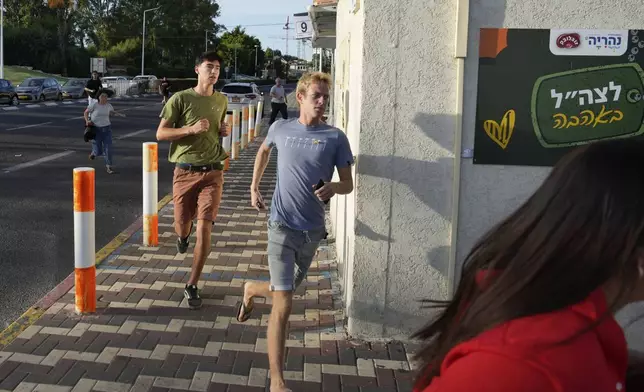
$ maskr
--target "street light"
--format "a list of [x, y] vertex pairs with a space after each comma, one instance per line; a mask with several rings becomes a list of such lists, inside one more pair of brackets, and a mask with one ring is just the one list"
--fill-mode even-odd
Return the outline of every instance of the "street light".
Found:
[[256, 52], [255, 67], [254, 65], [255, 73], [255, 77], [257, 77], [257, 70], [258, 66], [257, 68], [258, 58], [258, 45], [255, 45]]
[[205, 50], [207, 53], [208, 49], [208, 43], [209, 33], [211, 33], [211, 32], [215, 33], [218, 31], [213, 29], [211, 30], [205, 30]]
[[145, 47], [145, 42], [146, 24], [145, 22], [146, 18], [146, 14], [147, 12], [156, 10], [162, 7], [158, 5], [158, 7], [145, 10], [144, 9], [143, 16], [143, 28], [142, 49], [141, 70], [141, 75], [145, 74], [144, 70], [145, 52], [144, 53]]
[[0, 79], [4, 79], [4, 37], [3, 33], [4, 27], [4, 0], [0, 0]]
[[234, 46], [232, 46], [234, 49], [234, 77], [236, 81], [237, 75], [237, 49], [241, 47], [241, 45], [239, 44], [234, 44]]

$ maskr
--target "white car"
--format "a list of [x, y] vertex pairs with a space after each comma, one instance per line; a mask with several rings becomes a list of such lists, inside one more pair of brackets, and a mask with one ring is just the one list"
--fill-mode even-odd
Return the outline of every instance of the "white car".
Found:
[[[258, 103], [263, 97], [263, 93], [260, 92], [256, 84], [252, 83], [228, 83], [221, 88], [221, 93], [227, 97], [229, 109], [236, 109], [242, 102], [242, 100], [246, 99], [256, 107]], [[263, 107], [262, 116], [264, 115], [265, 107]]]

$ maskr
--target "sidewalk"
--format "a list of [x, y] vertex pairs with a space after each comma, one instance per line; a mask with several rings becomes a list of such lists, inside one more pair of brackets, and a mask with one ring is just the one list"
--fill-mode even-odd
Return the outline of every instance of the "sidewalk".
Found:
[[[110, 391], [268, 391], [268, 364], [265, 338], [270, 302], [257, 301], [251, 319], [241, 325], [236, 320], [236, 306], [241, 299], [242, 285], [245, 279], [268, 280], [266, 252], [266, 212], [259, 213], [249, 206], [249, 191], [255, 154], [263, 138], [257, 138], [227, 173], [220, 213], [213, 229], [212, 251], [207, 260], [200, 283], [204, 305], [198, 312], [189, 310], [183, 296], [183, 288], [190, 270], [194, 237], [187, 254], [178, 254], [175, 247], [172, 203], [165, 205], [159, 213], [160, 247], [142, 247], [140, 228], [122, 245], [113, 251], [97, 269], [97, 287], [98, 311], [95, 315], [79, 316], [74, 313], [74, 292], [67, 287], [60, 298], [39, 302], [43, 308], [20, 322], [29, 326], [0, 352], [0, 391]], [[335, 261], [329, 259], [333, 253], [328, 247], [322, 247], [305, 281], [295, 294], [287, 344], [286, 377], [294, 391], [318, 392], [335, 391], [410, 391], [412, 376], [405, 347], [399, 343], [372, 343], [346, 340], [340, 290]], [[263, 196], [270, 200], [275, 182], [275, 153], [262, 183]]]

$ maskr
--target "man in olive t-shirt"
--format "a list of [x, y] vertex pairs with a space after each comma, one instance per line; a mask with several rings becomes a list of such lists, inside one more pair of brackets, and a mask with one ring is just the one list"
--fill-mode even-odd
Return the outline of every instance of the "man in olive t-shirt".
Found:
[[224, 178], [222, 161], [228, 158], [220, 142], [220, 137], [230, 135], [230, 126], [224, 122], [227, 110], [227, 98], [220, 93], [213, 90], [219, 76], [221, 60], [213, 51], [200, 56], [196, 61], [195, 71], [198, 76], [198, 83], [196, 87], [178, 92], [167, 101], [160, 115], [161, 119], [157, 132], [157, 140], [162, 141], [170, 141], [169, 161], [176, 164], [173, 181], [173, 190], [175, 229], [178, 236], [177, 249], [179, 253], [186, 253], [193, 224], [193, 219], [197, 219], [196, 242], [191, 274], [183, 292], [191, 309], [199, 309], [202, 303], [197, 286], [206, 258], [210, 252], [211, 229], [217, 214], [222, 195]]

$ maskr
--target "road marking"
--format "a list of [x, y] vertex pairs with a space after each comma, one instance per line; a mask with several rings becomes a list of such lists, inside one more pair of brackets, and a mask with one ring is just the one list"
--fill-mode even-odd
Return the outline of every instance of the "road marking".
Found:
[[133, 132], [120, 136], [115, 139], [119, 140], [124, 139], [135, 136], [151, 131], [150, 129], [145, 129], [141, 130]]
[[20, 164], [4, 169], [4, 173], [8, 173], [17, 171], [25, 168], [32, 167], [37, 165], [64, 157], [70, 155], [74, 153], [74, 151], [66, 151], [58, 153], [47, 156], [31, 161]]
[[46, 103], [43, 105], [48, 106], [52, 107], [50, 106], [56, 106], [59, 104], [55, 103]]
[[35, 104], [31, 104], [26, 106], [28, 108], [37, 108], [41, 106], [36, 104]]
[[18, 107], [14, 106], [10, 106], [10, 107], [3, 108], [3, 110], [7, 111], [11, 111], [18, 110]]
[[63, 104], [67, 105], [72, 104], [75, 102], [68, 101], [64, 101]]
[[84, 119], [84, 116], [78, 116], [80, 117], [75, 117], [66, 119], [65, 121], [75, 120], [80, 119]]
[[35, 124], [18, 127], [6, 129], [9, 131], [23, 129], [29, 128], [36, 127], [43, 125], [51, 124], [51, 122], [44, 122], [46, 123]]

